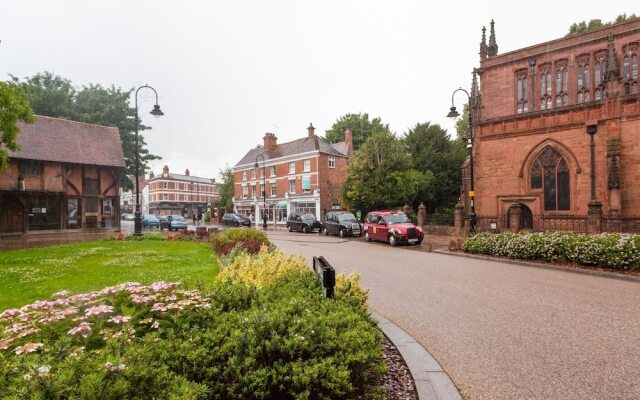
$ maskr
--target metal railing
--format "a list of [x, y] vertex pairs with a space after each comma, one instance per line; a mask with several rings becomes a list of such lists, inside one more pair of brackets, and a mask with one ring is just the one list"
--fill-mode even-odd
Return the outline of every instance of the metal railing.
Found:
[[612, 233], [633, 233], [640, 234], [640, 216], [621, 216], [603, 215], [602, 220], [602, 231]]
[[542, 215], [534, 215], [532, 221], [533, 223], [532, 230], [537, 232], [558, 231], [571, 231], [577, 233], [587, 233], [587, 217], [582, 215], [558, 214], [544, 214]]
[[326, 298], [333, 298], [335, 291], [335, 271], [334, 269], [323, 256], [317, 257], [313, 256], [313, 270], [317, 275], [324, 289]]
[[441, 226], [454, 226], [454, 214], [426, 214], [424, 225]]

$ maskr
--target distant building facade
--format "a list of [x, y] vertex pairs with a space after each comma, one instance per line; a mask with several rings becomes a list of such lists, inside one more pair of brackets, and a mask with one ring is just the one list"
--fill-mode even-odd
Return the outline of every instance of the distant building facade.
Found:
[[[136, 194], [135, 187], [136, 183], [135, 176], [126, 176], [132, 184], [132, 189], [124, 191], [121, 187], [120, 192], [120, 206], [122, 214], [131, 214], [135, 213]], [[145, 176], [139, 176], [140, 194], [140, 202], [142, 214], [149, 214], [149, 186]]]
[[23, 234], [35, 231], [63, 231], [120, 229], [119, 181], [124, 171], [125, 163], [118, 128], [89, 124], [38, 115], [36, 124], [20, 124], [17, 141], [21, 147], [20, 151], [9, 151], [9, 167], [0, 172], [0, 235]]
[[152, 171], [147, 180], [149, 190], [148, 201], [149, 213], [157, 215], [182, 215], [186, 217], [190, 217], [194, 214], [203, 213], [210, 209], [211, 203], [219, 200], [219, 184], [215, 183], [215, 179], [191, 176], [188, 168], [183, 175], [169, 172], [169, 167], [165, 165], [162, 174], [156, 176]]
[[[478, 215], [494, 216], [515, 229], [538, 229], [541, 214], [548, 220], [561, 219], [566, 216], [578, 216], [591, 232], [619, 229], [608, 222], [620, 223], [621, 218], [640, 216], [640, 148], [639, 144], [640, 120], [640, 101], [638, 86], [638, 58], [640, 50], [640, 18], [594, 31], [539, 44], [498, 55], [493, 21], [488, 45], [485, 38], [484, 27], [480, 49], [480, 67], [474, 70], [470, 101], [474, 127], [474, 162], [476, 211]], [[468, 160], [463, 170], [463, 200], [469, 213], [469, 170]], [[593, 169], [590, 146], [593, 138]]]
[[271, 224], [285, 224], [288, 215], [294, 212], [310, 213], [321, 219], [326, 211], [339, 206], [339, 200], [348, 162], [352, 154], [352, 136], [350, 131], [345, 132], [345, 142], [331, 144], [325, 139], [315, 135], [315, 128], [310, 123], [306, 137], [285, 143], [277, 143], [277, 137], [272, 133], [266, 133], [263, 139], [263, 146], [249, 150], [233, 168], [234, 180], [234, 208], [236, 212], [252, 218], [255, 223], [261, 223], [262, 212], [266, 203], [267, 222]]

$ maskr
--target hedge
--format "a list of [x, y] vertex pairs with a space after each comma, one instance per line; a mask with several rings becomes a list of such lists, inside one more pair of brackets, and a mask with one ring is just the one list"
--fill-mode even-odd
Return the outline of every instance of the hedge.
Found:
[[601, 266], [624, 270], [640, 270], [640, 235], [635, 235], [612, 233], [605, 233], [596, 235], [578, 234], [570, 232], [550, 232], [548, 233], [502, 233], [498, 234], [490, 233], [479, 233], [467, 239], [463, 245], [463, 250], [470, 253], [503, 256], [518, 259], [543, 260], [551, 262], [562, 261], [584, 265]]

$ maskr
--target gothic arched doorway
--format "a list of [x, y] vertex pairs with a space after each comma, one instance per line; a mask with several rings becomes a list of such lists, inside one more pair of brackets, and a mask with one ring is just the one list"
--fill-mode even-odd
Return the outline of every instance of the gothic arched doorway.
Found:
[[[514, 203], [509, 209], [507, 213], [507, 227], [517, 232], [523, 230], [533, 230], [533, 215], [531, 209], [527, 205], [520, 203]], [[516, 217], [518, 222], [516, 227], [511, 225], [513, 220], [515, 225]]]
[[24, 233], [25, 223], [24, 210], [24, 206], [18, 198], [14, 196], [3, 196], [0, 200], [0, 234], [13, 233]]

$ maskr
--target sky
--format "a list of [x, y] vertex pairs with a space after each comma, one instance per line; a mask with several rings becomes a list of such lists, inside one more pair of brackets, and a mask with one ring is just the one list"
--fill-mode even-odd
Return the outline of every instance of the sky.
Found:
[[[193, 175], [217, 179], [221, 168], [235, 165], [249, 149], [259, 145], [265, 132], [274, 132], [281, 143], [306, 136], [310, 121], [316, 127], [316, 134], [323, 135], [342, 114], [362, 112], [379, 118], [400, 136], [420, 121], [438, 124], [455, 137], [454, 123], [447, 117], [453, 91], [459, 87], [470, 89], [472, 68], [479, 66], [479, 47], [482, 26], [486, 26], [488, 40], [490, 21], [494, 18], [499, 54], [562, 37], [572, 23], [592, 19], [613, 20], [618, 14], [640, 14], [637, 0], [617, 0], [611, 3], [591, 0], [562, 2], [543, 0], [524, 4], [485, 1], [367, 0], [273, 0], [179, 1], [157, 0], [0, 0], [0, 79], [9, 80], [9, 74], [24, 78], [47, 70], [69, 79], [78, 87], [92, 83], [129, 89], [148, 84], [157, 90], [164, 116], [156, 120], [149, 114], [155, 101], [152, 91], [142, 89], [138, 101], [143, 123], [153, 128], [144, 132], [149, 150], [163, 159], [152, 163], [152, 170], [158, 174], [166, 164], [172, 172], [183, 173], [188, 168]], [[459, 110], [468, 99], [459, 91], [453, 99]]]

